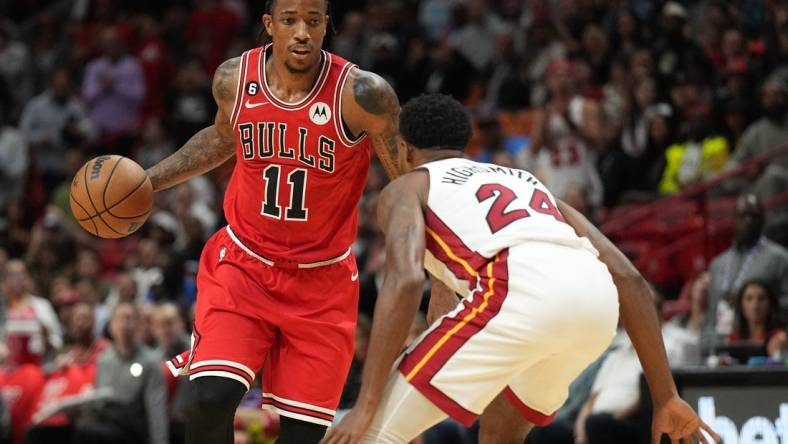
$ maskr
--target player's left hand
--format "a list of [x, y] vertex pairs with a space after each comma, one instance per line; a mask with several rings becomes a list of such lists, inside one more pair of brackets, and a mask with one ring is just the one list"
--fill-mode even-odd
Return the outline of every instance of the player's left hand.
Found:
[[320, 444], [358, 444], [371, 424], [374, 416], [374, 413], [368, 409], [361, 408], [357, 405], [346, 415], [342, 419], [338, 425], [329, 429], [325, 437], [321, 440]]
[[676, 396], [661, 404], [655, 405], [652, 424], [652, 444], [659, 444], [663, 434], [667, 434], [670, 438], [672, 444], [697, 443], [711, 444], [709, 440], [705, 437], [702, 431], [707, 432], [712, 438], [714, 443], [720, 442], [720, 438], [711, 428], [700, 419], [696, 413], [687, 403], [677, 396]]

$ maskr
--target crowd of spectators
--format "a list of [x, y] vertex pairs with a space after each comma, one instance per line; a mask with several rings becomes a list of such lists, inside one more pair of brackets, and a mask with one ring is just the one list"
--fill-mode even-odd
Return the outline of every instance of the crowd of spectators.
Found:
[[[222, 61], [260, 43], [262, 1], [224, 0], [29, 0], [0, 3], [0, 316], [0, 429], [11, 442], [40, 442], [71, 435], [79, 442], [102, 442], [120, 436], [152, 443], [179, 442], [188, 405], [182, 382], [159, 372], [158, 362], [186, 348], [196, 292], [194, 279], [203, 242], [223, 223], [221, 200], [232, 162], [172, 190], [157, 194], [152, 217], [135, 236], [113, 241], [94, 238], [73, 223], [68, 204], [69, 179], [86, 160], [99, 153], [123, 154], [150, 168], [213, 120], [215, 109], [210, 90], [211, 74]], [[595, 220], [600, 209], [676, 194], [691, 185], [739, 167], [788, 141], [788, 3], [778, 0], [499, 0], [349, 0], [330, 2], [333, 28], [324, 46], [389, 80], [403, 102], [423, 92], [445, 92], [466, 103], [474, 119], [475, 133], [469, 152], [476, 159], [533, 170], [554, 193]], [[735, 243], [679, 294], [664, 294], [685, 304], [664, 327], [666, 342], [676, 346], [678, 363], [695, 364], [729, 342], [756, 341], [776, 357], [786, 353], [785, 315], [788, 311], [788, 251], [766, 237], [766, 226], [782, 218], [779, 209], [765, 210], [762, 202], [788, 189], [788, 155], [726, 183], [723, 194], [749, 193], [737, 202]], [[627, 417], [634, 394], [607, 396], [607, 381], [628, 369], [640, 372], [630, 343], [622, 339], [581, 381], [562, 423], [583, 442], [612, 442], [609, 420]], [[360, 208], [358, 241], [353, 245], [361, 274], [360, 312], [371, 317], [385, 256], [375, 219], [376, 196], [387, 181], [381, 167], [373, 164]], [[239, 444], [267, 442], [277, 431], [276, 415], [259, 411], [259, 388], [249, 392], [236, 420]], [[361, 321], [357, 354], [341, 408], [352, 406], [370, 325]], [[441, 442], [437, 431], [424, 441]]]

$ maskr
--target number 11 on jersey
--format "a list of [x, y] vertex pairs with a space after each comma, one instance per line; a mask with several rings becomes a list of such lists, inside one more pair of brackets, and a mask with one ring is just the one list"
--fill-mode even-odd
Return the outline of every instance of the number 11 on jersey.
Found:
[[[308, 172], [304, 169], [296, 168], [287, 175], [287, 182], [290, 186], [290, 195], [289, 204], [284, 210], [284, 220], [305, 221], [308, 219], [308, 210], [304, 206]], [[273, 164], [264, 169], [263, 174], [265, 184], [264, 199], [262, 204], [261, 215], [277, 219], [282, 219], [282, 208], [278, 201], [281, 170], [281, 166]]]

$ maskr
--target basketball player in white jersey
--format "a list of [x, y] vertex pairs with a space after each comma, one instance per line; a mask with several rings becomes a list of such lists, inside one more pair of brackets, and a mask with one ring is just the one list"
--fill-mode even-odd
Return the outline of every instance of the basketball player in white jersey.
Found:
[[[579, 213], [555, 199], [539, 181], [526, 171], [466, 160], [462, 151], [471, 137], [470, 121], [462, 105], [445, 95], [424, 95], [403, 106], [399, 127], [404, 140], [399, 161], [403, 171], [412, 171], [388, 185], [381, 195], [378, 216], [386, 235], [387, 257], [385, 280], [376, 306], [362, 388], [356, 406], [321, 442], [328, 444], [375, 443], [406, 443], [448, 416], [468, 426], [501, 393], [529, 424], [547, 425], [565, 400], [570, 382], [606, 349], [614, 335], [619, 315], [639, 355], [654, 400], [653, 443], [666, 433], [675, 444], [719, 438], [678, 395], [671, 375], [649, 286], [623, 255]], [[395, 363], [419, 305], [424, 278], [424, 269], [465, 297], [453, 311], [440, 318]]]

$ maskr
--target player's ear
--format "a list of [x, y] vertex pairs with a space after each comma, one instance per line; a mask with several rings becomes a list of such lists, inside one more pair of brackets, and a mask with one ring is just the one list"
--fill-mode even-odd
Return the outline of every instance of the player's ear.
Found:
[[397, 163], [401, 171], [407, 171], [407, 167], [409, 164], [409, 160], [410, 156], [409, 152], [410, 146], [400, 137], [397, 143], [398, 144], [397, 159]]
[[271, 36], [273, 35], [272, 27], [273, 19], [271, 15], [269, 14], [264, 14], [262, 17], [262, 22], [265, 30], [268, 35]]

